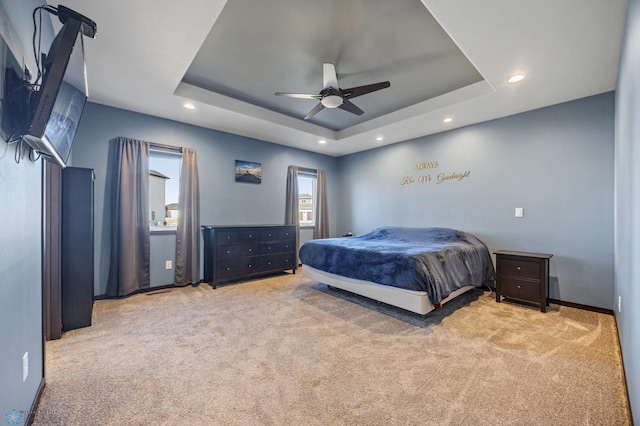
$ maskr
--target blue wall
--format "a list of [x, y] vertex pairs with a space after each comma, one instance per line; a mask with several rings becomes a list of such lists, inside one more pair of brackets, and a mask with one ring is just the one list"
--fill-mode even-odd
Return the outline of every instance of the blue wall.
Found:
[[[627, 4], [627, 12], [616, 95], [616, 140], [615, 157], [616, 201], [615, 205], [616, 213], [615, 238], [616, 295], [614, 301], [619, 332], [632, 411], [637, 417], [640, 412], [640, 325], [640, 229], [640, 144], [640, 82], [638, 78], [640, 74], [640, 0], [629, 0]], [[618, 310], [618, 298], [621, 302]]]
[[[73, 166], [93, 168], [96, 173], [95, 191], [96, 269], [95, 295], [105, 294], [108, 277], [111, 229], [108, 213], [111, 204], [112, 152], [113, 140], [118, 136], [122, 136], [176, 146], [192, 147], [197, 150], [201, 196], [201, 225], [260, 224], [284, 224], [285, 195], [287, 168], [291, 164], [325, 170], [327, 174], [330, 216], [330, 233], [335, 236], [337, 196], [337, 162], [335, 158], [248, 138], [95, 104], [88, 103], [83, 115], [74, 144], [71, 162]], [[234, 173], [235, 159], [262, 163], [262, 183], [258, 185], [235, 182]], [[173, 259], [168, 252], [158, 253], [158, 246], [166, 242], [166, 237], [152, 235], [152, 247], [154, 264], [151, 276], [158, 279], [155, 285], [172, 284], [161, 281], [167, 277], [164, 267], [165, 260]]]
[[[18, 165], [14, 160], [15, 145], [9, 146], [0, 140], [0, 192], [3, 206], [0, 212], [0, 303], [0, 422], [4, 420], [8, 410], [22, 411], [25, 419], [34, 401], [43, 379], [42, 279], [42, 161], [33, 162], [24, 157]], [[24, 57], [28, 66], [34, 70], [31, 51], [31, 36], [33, 29], [31, 13], [35, 7], [42, 5], [43, 1], [17, 1], [0, 0], [0, 30], [6, 31], [9, 25], [13, 27], [14, 57], [19, 58]], [[22, 382], [22, 357], [28, 351], [29, 374], [26, 381]], [[44, 27], [43, 47], [52, 37], [52, 29]]]
[[[342, 194], [338, 228], [361, 234], [381, 225], [432, 226], [452, 227], [472, 232], [485, 242], [492, 251], [504, 249], [552, 254], [550, 298], [609, 309], [613, 309], [613, 212], [614, 94], [600, 95], [347, 156], [340, 159]], [[468, 177], [438, 183], [438, 175], [468, 172]], [[515, 207], [524, 207], [524, 218], [514, 218]]]
[[[640, 102], [639, 63], [640, 37], [640, 0], [629, 0], [627, 20], [614, 113], [614, 96], [609, 93], [336, 159], [269, 143], [89, 103], [86, 108], [74, 146], [72, 165], [96, 169], [96, 296], [105, 292], [109, 264], [110, 208], [111, 146], [116, 135], [194, 148], [198, 151], [202, 198], [202, 224], [283, 223], [286, 167], [291, 164], [327, 170], [332, 237], [348, 231], [364, 233], [379, 225], [448, 226], [473, 231], [493, 249], [512, 249], [553, 253], [551, 298], [612, 309], [616, 312], [633, 412], [640, 412], [640, 315], [636, 308], [640, 302], [640, 226], [639, 168], [633, 166], [640, 161], [638, 146]], [[0, 419], [10, 409], [29, 410], [43, 376], [41, 262], [41, 162], [13, 162], [13, 146], [0, 148], [0, 185], [5, 203], [0, 231], [0, 330], [3, 340], [0, 349]], [[0, 1], [18, 35], [22, 55], [30, 58], [31, 12], [43, 0]], [[237, 184], [233, 179], [233, 164], [238, 159], [263, 163], [262, 185]], [[157, 251], [152, 274], [156, 285], [168, 284], [164, 261], [171, 251]], [[463, 180], [437, 183], [439, 173], [469, 172]], [[29, 378], [22, 384], [22, 354], [29, 352]], [[416, 170], [416, 163], [437, 161], [437, 167]], [[524, 207], [524, 218], [514, 218], [514, 207]], [[157, 240], [163, 247], [171, 245], [166, 236]], [[402, 178], [412, 178], [415, 182], [401, 186]], [[421, 175], [431, 177], [431, 181], [420, 183]]]

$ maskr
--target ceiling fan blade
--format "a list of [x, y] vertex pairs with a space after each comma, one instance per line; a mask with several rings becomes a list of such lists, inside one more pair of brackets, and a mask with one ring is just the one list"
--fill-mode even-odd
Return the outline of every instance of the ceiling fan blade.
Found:
[[337, 77], [334, 64], [330, 63], [323, 63], [323, 88], [325, 89], [329, 87], [338, 88]]
[[347, 99], [343, 99], [343, 103], [339, 106], [339, 108], [347, 111], [359, 116], [365, 113], [364, 112], [364, 111], [348, 100]]
[[390, 82], [388, 81], [372, 84], [355, 87], [341, 90], [343, 98], [352, 98], [376, 91], [390, 87]]
[[298, 93], [280, 92], [276, 92], [275, 95], [280, 96], [291, 97], [291, 98], [312, 99], [321, 99], [322, 96], [318, 94], [310, 94]]
[[324, 109], [324, 106], [321, 104], [323, 103], [318, 103], [304, 118], [305, 120], [309, 119], [319, 112]]

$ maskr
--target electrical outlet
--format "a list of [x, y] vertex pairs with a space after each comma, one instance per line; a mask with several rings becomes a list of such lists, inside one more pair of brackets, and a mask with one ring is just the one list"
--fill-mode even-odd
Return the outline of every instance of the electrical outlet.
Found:
[[165, 263], [165, 269], [168, 270], [172, 269], [172, 260], [167, 260]]
[[524, 216], [524, 209], [520, 207], [521, 208], [515, 208], [515, 217], [516, 217], [520, 218]]
[[620, 314], [621, 310], [621, 296], [619, 296], [618, 299], [618, 311]]
[[25, 352], [25, 353], [22, 358], [22, 381], [25, 382], [28, 376], [28, 352]]

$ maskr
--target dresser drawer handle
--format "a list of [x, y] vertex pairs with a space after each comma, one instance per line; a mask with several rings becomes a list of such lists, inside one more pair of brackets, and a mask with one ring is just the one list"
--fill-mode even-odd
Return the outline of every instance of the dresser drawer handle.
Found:
[[227, 250], [226, 253], [229, 254], [230, 254], [230, 250]]
[[272, 249], [269, 245], [267, 249], [267, 250], [271, 250]]
[[516, 288], [521, 289], [521, 286], [519, 285], [516, 286], [518, 287]]
[[250, 252], [253, 250], [250, 248], [247, 250]]
[[521, 270], [521, 267], [519, 266], [518, 265], [516, 269], [519, 271]]
[[226, 270], [229, 271], [230, 269], [230, 267], [227, 267]]
[[230, 238], [231, 240], [231, 236], [227, 235], [229, 236], [225, 237], [229, 240]]
[[269, 260], [268, 265], [271, 265], [271, 262]]
[[250, 264], [247, 266], [250, 268], [252, 268], [252, 265]]

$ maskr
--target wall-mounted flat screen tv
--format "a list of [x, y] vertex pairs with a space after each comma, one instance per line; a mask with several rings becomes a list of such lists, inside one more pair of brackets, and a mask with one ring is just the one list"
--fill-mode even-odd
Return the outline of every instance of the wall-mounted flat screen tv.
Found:
[[84, 48], [81, 28], [83, 23], [74, 19], [68, 19], [53, 41], [42, 65], [43, 75], [43, 82], [35, 97], [35, 105], [29, 127], [24, 135], [24, 140], [46, 160], [57, 163], [63, 167], [67, 164], [71, 148], [88, 94], [84, 56]]
[[3, 37], [0, 37], [0, 111], [0, 135], [2, 139], [9, 143], [15, 143], [22, 135], [20, 134], [25, 119], [28, 115], [28, 110], [26, 106], [27, 90], [27, 86], [24, 81], [23, 68], [16, 58], [11, 49]]

